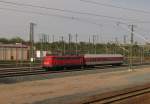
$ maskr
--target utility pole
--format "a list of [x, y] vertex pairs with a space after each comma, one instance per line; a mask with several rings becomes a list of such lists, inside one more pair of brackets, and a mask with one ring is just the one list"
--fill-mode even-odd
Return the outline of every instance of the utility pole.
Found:
[[47, 51], [47, 35], [45, 34], [43, 34], [44, 46], [44, 51]]
[[95, 35], [93, 35], [93, 50], [95, 50], [95, 43], [94, 45], [95, 41]]
[[117, 36], [116, 38], [115, 36], [115, 43], [114, 50], [114, 54], [118, 53], [117, 52], [118, 40]]
[[55, 39], [54, 35], [52, 35], [52, 43], [54, 43]]
[[48, 51], [50, 51], [49, 44], [50, 46], [50, 36], [48, 34]]
[[133, 71], [133, 50], [134, 36], [134, 29], [135, 25], [131, 24], [133, 25], [129, 25], [131, 28], [131, 34], [130, 47], [130, 61], [129, 65], [130, 71]]
[[93, 46], [94, 52], [96, 55], [96, 51], [95, 40], [96, 36], [94, 34], [93, 36]]
[[24, 60], [23, 55], [23, 42], [21, 42], [21, 64], [23, 64], [23, 58]]
[[141, 47], [141, 64], [143, 64], [144, 56], [144, 49], [145, 49], [144, 45], [142, 46]]
[[[124, 35], [123, 40], [123, 46], [125, 50], [125, 48], [127, 46], [124, 46], [128, 43], [126, 41], [127, 37], [128, 36]], [[126, 52], [123, 49], [123, 53], [124, 57], [126, 56]]]
[[89, 47], [88, 52], [90, 55], [91, 43], [91, 37], [89, 35]]
[[69, 40], [68, 39], [69, 43], [69, 50], [71, 50], [71, 34], [68, 34]]
[[124, 35], [124, 46], [126, 43], [127, 36], [125, 35]]
[[95, 35], [96, 40], [95, 49], [95, 54], [97, 54], [97, 47], [99, 40], [99, 35]]
[[76, 56], [78, 53], [78, 34], [75, 35], [76, 39]]
[[115, 38], [115, 42], [117, 45], [118, 41], [118, 38], [116, 36]]
[[31, 23], [30, 24], [30, 61], [33, 62], [34, 60], [34, 26], [37, 24]]
[[39, 47], [41, 47], [40, 54], [40, 58], [44, 57], [43, 56], [43, 35], [41, 33], [40, 38], [40, 42], [41, 46]]
[[65, 46], [64, 37], [63, 36], [61, 37], [63, 48], [62, 46], [62, 51], [65, 56]]
[[52, 35], [52, 39], [51, 48], [51, 53], [53, 53], [53, 51], [55, 48], [55, 44], [54, 43], [55, 39], [54, 35]]

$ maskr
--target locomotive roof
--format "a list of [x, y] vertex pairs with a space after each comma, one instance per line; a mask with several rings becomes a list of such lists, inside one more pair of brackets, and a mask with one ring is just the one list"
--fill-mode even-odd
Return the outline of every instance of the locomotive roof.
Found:
[[86, 54], [83, 56], [88, 57], [124, 57], [120, 54]]

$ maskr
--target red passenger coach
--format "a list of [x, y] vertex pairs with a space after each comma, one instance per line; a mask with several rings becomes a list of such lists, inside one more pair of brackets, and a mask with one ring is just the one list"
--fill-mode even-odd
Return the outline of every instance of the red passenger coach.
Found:
[[57, 56], [53, 55], [55, 56], [51, 55], [47, 55], [49, 56], [45, 56], [43, 60], [43, 67], [49, 69], [47, 68], [52, 69], [57, 69], [55, 70], [60, 69], [71, 67], [79, 67], [83, 66], [84, 62], [84, 57], [82, 56]]
[[123, 56], [119, 54], [85, 54], [84, 57], [85, 61], [85, 65], [88, 66], [103, 65], [119, 65], [123, 64]]

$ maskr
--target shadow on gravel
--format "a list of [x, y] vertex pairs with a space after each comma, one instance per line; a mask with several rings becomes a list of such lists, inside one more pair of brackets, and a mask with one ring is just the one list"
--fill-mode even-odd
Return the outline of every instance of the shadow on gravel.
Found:
[[4, 78], [0, 78], [0, 85], [3, 84], [14, 84], [24, 82], [34, 81], [38, 80], [42, 80], [42, 78], [38, 76], [18, 76], [20, 77], [16, 77]]
[[10, 78], [0, 78], [0, 84], [11, 84], [19, 82], [18, 81], [14, 79]]

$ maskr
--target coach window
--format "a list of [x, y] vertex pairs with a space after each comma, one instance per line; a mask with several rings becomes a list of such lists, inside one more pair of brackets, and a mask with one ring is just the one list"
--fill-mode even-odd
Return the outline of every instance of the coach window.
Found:
[[98, 58], [96, 58], [96, 63], [98, 60]]
[[93, 58], [93, 63], [95, 60], [95, 58]]
[[90, 57], [89, 59], [90, 63], [92, 61]]
[[92, 58], [93, 63], [94, 62], [94, 58]]

